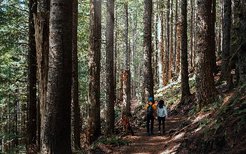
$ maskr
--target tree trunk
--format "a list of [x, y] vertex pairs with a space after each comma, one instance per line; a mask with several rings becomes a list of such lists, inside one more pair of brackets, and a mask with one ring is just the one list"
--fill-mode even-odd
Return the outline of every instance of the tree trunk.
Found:
[[88, 121], [89, 126], [90, 136], [88, 137], [89, 141], [87, 142], [91, 143], [97, 139], [100, 135], [101, 133], [100, 112], [100, 71], [101, 45], [101, 1], [99, 0], [91, 0], [90, 3], [90, 8], [91, 6], [90, 13], [90, 29], [89, 50], [89, 101], [90, 105], [89, 114], [89, 123]]
[[217, 73], [216, 58], [216, 46], [215, 37], [216, 39], [215, 30], [216, 14], [216, 0], [212, 0], [211, 18], [211, 28], [210, 26], [211, 32], [211, 55], [210, 60], [211, 58], [210, 62], [211, 60], [211, 67], [212, 73]]
[[109, 81], [107, 82], [106, 83], [106, 101], [107, 105], [106, 124], [106, 135], [112, 135], [114, 131], [114, 124], [115, 118], [114, 120], [115, 115], [114, 111], [115, 97], [115, 87], [114, 71], [111, 70], [114, 70], [114, 0], [107, 0], [107, 17], [106, 36], [106, 81]]
[[173, 0], [171, 0], [170, 13], [170, 24], [169, 22], [170, 28], [170, 32], [169, 37], [170, 35], [170, 40], [169, 47], [170, 45], [169, 56], [169, 66], [168, 79], [169, 81], [172, 77], [173, 65]]
[[240, 51], [238, 53], [238, 62], [239, 80], [239, 84], [241, 85], [246, 83], [246, 37], [245, 39], [246, 33], [246, 2], [245, 0], [241, 0], [240, 3], [240, 8], [239, 12], [241, 12], [241, 14], [239, 14], [240, 20], [240, 26], [239, 30], [240, 36]]
[[162, 86], [167, 84], [166, 79], [166, 73], [165, 58], [164, 41], [164, 2], [162, 1], [160, 1], [160, 40], [159, 44], [160, 54], [160, 78], [159, 80], [161, 81], [160, 84]]
[[178, 8], [179, 0], [176, 0], [175, 7], [175, 21], [174, 36], [174, 72], [177, 73], [176, 71], [177, 67], [177, 60], [176, 62], [177, 56], [177, 42], [178, 38], [177, 40], [178, 34], [177, 36], [178, 28], [177, 30], [178, 24], [178, 12], [179, 6]]
[[80, 149], [80, 136], [82, 124], [81, 121], [80, 112], [79, 99], [78, 80], [78, 64], [77, 45], [77, 36], [78, 18], [78, 0], [73, 0], [73, 7], [72, 32], [72, 92], [71, 90], [72, 96], [72, 122], [73, 134], [72, 132], [73, 138], [73, 145], [76, 151]]
[[36, 53], [35, 36], [34, 19], [33, 14], [37, 14], [37, 2], [34, 0], [29, 0], [29, 41], [28, 64], [28, 115], [27, 132], [28, 136], [27, 149], [27, 153], [31, 153], [32, 148], [36, 145], [37, 135], [36, 137], [37, 125], [37, 110], [36, 105], [37, 107], [37, 103], [36, 90], [37, 92], [36, 85], [37, 80], [36, 75], [37, 68], [36, 61]]
[[165, 59], [164, 57], [165, 61], [164, 70], [165, 71], [164, 75], [165, 73], [165, 78], [164, 85], [168, 85], [167, 84], [169, 80], [169, 62], [170, 58], [169, 60], [170, 56], [169, 58], [170, 48], [170, 34], [169, 36], [170, 32], [170, 1], [167, 1], [166, 16], [166, 39], [165, 54]]
[[222, 59], [222, 74], [221, 78], [226, 80], [227, 81], [227, 85], [230, 89], [232, 87], [232, 83], [230, 75], [230, 72], [231, 70], [229, 66], [230, 51], [231, 41], [230, 43], [231, 29], [231, 0], [224, 0], [224, 10], [223, 15], [224, 13], [223, 22], [223, 42]]
[[[49, 70], [48, 75], [47, 98], [47, 103], [45, 109], [44, 126], [41, 130], [42, 147], [41, 152], [45, 154], [54, 153], [65, 153], [69, 154], [73, 152], [71, 152], [71, 103], [72, 65], [71, 66], [72, 60], [72, 1], [55, 0], [51, 0], [50, 11], [50, 25], [49, 48], [50, 46], [49, 55]], [[64, 10], [64, 5], [66, 7]]]
[[37, 3], [37, 12], [34, 16], [35, 28], [35, 35], [36, 49], [37, 55], [36, 53], [37, 61], [37, 66], [38, 86], [38, 94], [39, 98], [37, 112], [38, 119], [37, 126], [37, 142], [38, 148], [40, 148], [41, 136], [40, 138], [41, 132], [41, 130], [44, 126], [44, 110], [46, 105], [47, 93], [48, 72], [49, 67], [48, 66], [49, 57], [48, 59], [49, 43], [49, 21], [50, 1], [48, 0], [38, 0]]
[[197, 62], [196, 73], [196, 95], [200, 110], [202, 108], [201, 107], [210, 103], [214, 100], [216, 92], [215, 88], [213, 75], [211, 71], [211, 64], [210, 60], [211, 56], [210, 52], [211, 48], [211, 11], [212, 3], [211, 1], [203, 0], [197, 0], [198, 11], [197, 18], [198, 25], [197, 30], [197, 50], [196, 48], [197, 53], [196, 62]]
[[191, 11], [191, 15], [190, 19], [191, 17], [190, 22], [190, 64], [192, 71], [193, 69], [194, 65], [193, 56], [194, 58], [194, 53], [193, 53], [194, 51], [193, 48], [194, 50], [193, 45], [193, 40], [194, 42], [193, 37], [194, 39], [193, 34], [193, 30], [194, 26], [193, 28], [194, 24], [193, 26], [194, 22], [194, 11], [193, 0], [190, 0]]
[[189, 82], [188, 71], [188, 63], [187, 46], [187, 0], [182, 0], [181, 3], [181, 91], [182, 93], [181, 100], [183, 100], [189, 96], [190, 94]]
[[176, 73], [179, 74], [180, 74], [180, 69], [181, 71], [180, 65], [181, 65], [180, 61], [181, 55], [180, 57], [181, 47], [181, 26], [179, 22], [177, 24], [177, 46], [176, 61]]
[[[144, 79], [145, 97], [152, 96], [154, 96], [153, 89], [153, 80], [152, 63], [152, 36], [151, 32], [152, 18], [152, 0], [144, 0]], [[147, 100], [146, 98], [145, 100]]]
[[128, 20], [128, 2], [125, 2], [125, 6], [124, 4], [125, 10], [126, 23], [125, 28], [125, 45], [126, 49], [125, 56], [125, 73], [124, 71], [125, 76], [123, 82], [123, 103], [125, 106], [125, 110], [128, 115], [130, 113], [131, 99], [131, 87], [130, 70], [130, 54], [128, 38], [128, 31], [129, 27]]

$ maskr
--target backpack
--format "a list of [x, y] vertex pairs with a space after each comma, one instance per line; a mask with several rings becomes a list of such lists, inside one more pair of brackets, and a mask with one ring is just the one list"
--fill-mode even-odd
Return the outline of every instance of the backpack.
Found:
[[147, 110], [147, 116], [153, 116], [153, 112], [154, 112], [152, 105], [148, 105]]

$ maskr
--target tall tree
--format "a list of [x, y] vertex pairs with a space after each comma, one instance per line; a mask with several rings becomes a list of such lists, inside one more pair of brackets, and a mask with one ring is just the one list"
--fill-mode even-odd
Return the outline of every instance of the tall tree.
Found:
[[100, 112], [100, 73], [101, 45], [101, 0], [90, 0], [90, 28], [89, 49], [89, 101], [90, 105], [89, 114], [89, 126], [90, 136], [88, 137], [89, 141], [87, 142], [91, 143], [97, 139], [100, 135], [101, 133]]
[[144, 81], [145, 97], [152, 96], [154, 95], [153, 90], [153, 80], [152, 63], [152, 35], [151, 31], [152, 19], [152, 0], [144, 0]]
[[169, 50], [170, 48], [169, 53], [169, 67], [168, 71], [169, 69], [168, 75], [168, 79], [169, 81], [172, 77], [173, 65], [173, 27], [174, 29], [173, 22], [173, 1], [175, 0], [171, 0], [170, 5], [170, 17], [169, 22], [170, 22], [169, 24], [170, 28], [170, 32], [169, 37], [170, 35]]
[[239, 42], [240, 46], [237, 48], [241, 49], [237, 51], [238, 53], [238, 61], [239, 69], [238, 67], [239, 75], [239, 83], [241, 84], [246, 83], [246, 50], [246, 37], [245, 39], [246, 31], [246, 2], [245, 0], [241, 0], [239, 4], [238, 3], [239, 7], [237, 14], [238, 12], [237, 16], [238, 16], [240, 21], [239, 24], [238, 34], [240, 34], [239, 37]]
[[211, 51], [210, 49], [211, 55], [211, 69], [213, 73], [217, 73], [216, 58], [216, 46], [215, 37], [216, 39], [215, 30], [216, 14], [216, 0], [212, 0], [211, 16], [211, 25], [210, 30], [211, 30], [210, 34], [211, 36]]
[[72, 1], [55, 0], [51, 0], [50, 11], [50, 22], [49, 51], [49, 70], [48, 75], [47, 98], [47, 102], [45, 105], [45, 109], [44, 126], [41, 130], [41, 135], [42, 146], [41, 153], [47, 154], [56, 153], [65, 153], [69, 154], [73, 152], [71, 152], [71, 103], [72, 65], [71, 66], [72, 60]]
[[211, 48], [211, 13], [212, 1], [202, 0], [197, 0], [197, 26], [198, 24], [197, 31], [197, 45], [196, 49], [197, 53], [196, 62], [196, 95], [198, 103], [200, 108], [214, 100], [216, 90], [215, 89], [213, 74], [212, 75], [210, 57], [211, 56], [210, 52]]
[[78, 18], [78, 0], [73, 0], [72, 3], [73, 3], [72, 10], [73, 8], [72, 29], [72, 86], [71, 90], [72, 98], [72, 125], [73, 131], [72, 129], [73, 141], [73, 145], [76, 150], [79, 150], [80, 148], [80, 134], [82, 125], [81, 121], [80, 112], [79, 100], [78, 79], [78, 64], [77, 45], [77, 36]]
[[48, 55], [49, 49], [49, 21], [50, 1], [48, 0], [37, 0], [37, 12], [34, 16], [35, 20], [35, 37], [37, 57], [37, 62], [38, 90], [38, 94], [39, 98], [37, 114], [38, 116], [38, 124], [37, 129], [38, 139], [38, 146], [40, 146], [41, 139], [40, 138], [41, 130], [44, 126], [44, 112], [47, 96], [47, 92], [48, 72], [48, 63], [49, 59]]
[[227, 82], [228, 89], [232, 87], [232, 83], [230, 75], [230, 70], [231, 72], [229, 65], [230, 52], [231, 40], [230, 42], [231, 36], [231, 0], [224, 0], [224, 5], [223, 3], [224, 8], [223, 13], [223, 28], [222, 26], [223, 34], [223, 44], [222, 49], [223, 47], [222, 54], [222, 79], [225, 79]]
[[28, 143], [28, 150], [29, 154], [31, 151], [29, 151], [33, 145], [36, 145], [37, 133], [36, 135], [37, 127], [37, 110], [36, 106], [37, 106], [36, 88], [36, 84], [37, 80], [36, 75], [37, 68], [36, 61], [36, 55], [35, 36], [34, 19], [33, 14], [37, 14], [37, 9], [36, 0], [29, 0], [29, 38], [28, 63], [28, 121], [27, 125]]
[[189, 81], [188, 72], [188, 63], [187, 46], [187, 0], [182, 0], [181, 3], [181, 90], [182, 94], [181, 99], [182, 101], [187, 97], [190, 95]]
[[170, 56], [169, 58], [170, 48], [170, 34], [169, 36], [170, 32], [170, 1], [167, 1], [166, 16], [166, 37], [165, 52], [164, 60], [165, 62], [163, 69], [164, 73], [163, 74], [165, 75], [163, 83], [165, 85], [167, 85], [169, 78], [169, 62], [170, 58], [169, 60]]
[[194, 56], [194, 52], [193, 54], [194, 50], [194, 46], [193, 48], [194, 41], [193, 39], [194, 39], [193, 31], [194, 27], [194, 7], [193, 3], [194, 3], [193, 1], [195, 0], [190, 0], [191, 11], [190, 16], [191, 14], [190, 19], [190, 65], [193, 70], [194, 64], [193, 58]]
[[114, 120], [115, 122], [114, 115], [115, 93], [115, 84], [114, 71], [111, 70], [114, 70], [114, 0], [107, 0], [107, 17], [106, 36], [106, 81], [113, 81], [111, 82], [106, 82], [106, 101], [107, 105], [106, 122], [106, 134], [108, 135], [112, 135], [114, 130]]
[[125, 109], [126, 113], [130, 113], [130, 107], [131, 93], [131, 89], [130, 66], [130, 53], [128, 33], [129, 31], [129, 25], [128, 18], [129, 20], [128, 5], [128, 1], [125, 1], [124, 5], [125, 13], [125, 31], [125, 64], [125, 70], [123, 74], [124, 74], [123, 87], [123, 104], [125, 105]]

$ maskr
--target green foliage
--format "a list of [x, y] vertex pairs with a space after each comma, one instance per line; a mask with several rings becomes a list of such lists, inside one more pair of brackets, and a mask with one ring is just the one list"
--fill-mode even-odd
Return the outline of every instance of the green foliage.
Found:
[[[2, 1], [0, 4], [0, 62], [0, 114], [1, 121], [0, 126], [0, 137], [4, 138], [4, 142], [6, 142], [18, 138], [22, 137], [24, 133], [22, 129], [19, 129], [19, 125], [26, 120], [25, 115], [26, 107], [26, 101], [27, 89], [26, 85], [27, 77], [27, 62], [26, 57], [28, 49], [27, 43], [28, 41], [28, 9], [27, 4], [24, 3], [27, 1], [13, 0], [6, 1]], [[19, 146], [15, 148], [20, 149]]]

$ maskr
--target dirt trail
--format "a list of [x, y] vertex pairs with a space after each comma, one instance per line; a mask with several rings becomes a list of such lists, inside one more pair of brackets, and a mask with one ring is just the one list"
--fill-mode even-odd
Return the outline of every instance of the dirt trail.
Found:
[[168, 143], [171, 137], [171, 134], [175, 133], [171, 131], [177, 129], [180, 124], [185, 120], [185, 117], [179, 116], [170, 116], [166, 121], [166, 134], [162, 135], [158, 135], [158, 124], [157, 120], [155, 120], [154, 127], [154, 135], [150, 136], [147, 136], [146, 132], [146, 128], [142, 128], [136, 131], [135, 129], [135, 134], [136, 135], [132, 136], [129, 135], [125, 137], [123, 138], [131, 143], [128, 146], [116, 147], [113, 149], [113, 153], [124, 154], [158, 154], [162, 153], [165, 149], [166, 144]]

